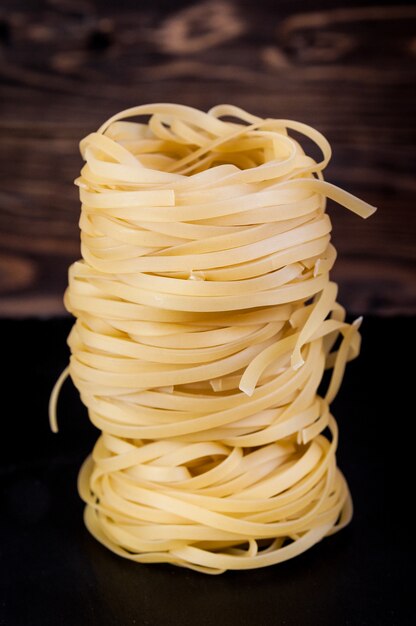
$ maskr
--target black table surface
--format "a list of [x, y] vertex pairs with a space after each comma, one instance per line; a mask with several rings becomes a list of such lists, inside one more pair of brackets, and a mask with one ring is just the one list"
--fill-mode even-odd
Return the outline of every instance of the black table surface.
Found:
[[356, 508], [352, 525], [338, 534], [326, 539], [296, 559], [279, 565], [251, 571], [232, 571], [215, 577], [168, 565], [146, 565], [133, 563], [114, 555], [90, 536], [82, 521], [83, 505], [76, 491], [76, 476], [82, 460], [90, 451], [99, 432], [88, 422], [86, 411], [70, 381], [65, 384], [59, 404], [59, 435], [49, 432], [47, 406], [51, 386], [69, 357], [65, 339], [72, 324], [71, 319], [29, 320], [22, 321], [4, 320], [0, 322], [6, 380], [2, 386], [1, 507], [1, 584], [0, 625], [46, 626], [95, 624], [106, 625], [261, 625], [398, 625], [414, 623], [410, 545], [414, 522], [409, 506], [414, 456], [410, 425], [414, 418], [411, 383], [405, 384], [404, 351], [410, 349], [414, 318], [366, 319], [362, 327], [363, 343], [361, 358], [349, 364], [341, 392], [332, 406], [340, 428], [339, 463], [349, 482]]

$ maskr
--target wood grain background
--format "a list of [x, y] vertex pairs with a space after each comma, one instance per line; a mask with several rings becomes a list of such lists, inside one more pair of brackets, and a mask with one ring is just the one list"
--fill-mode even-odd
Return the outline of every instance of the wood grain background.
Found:
[[378, 213], [367, 223], [335, 205], [330, 209], [339, 256], [334, 276], [341, 284], [340, 300], [353, 312], [383, 314], [416, 313], [415, 245], [415, 112], [416, 8], [410, 4], [343, 2], [209, 0], [202, 2], [154, 2], [71, 0], [3, 0], [0, 10], [0, 138], [0, 311], [3, 316], [54, 315], [63, 314], [62, 295], [67, 283], [67, 266], [79, 256], [79, 202], [73, 182], [81, 166], [77, 142], [113, 113], [128, 106], [153, 101], [175, 101], [205, 109], [219, 102], [235, 103], [258, 115], [299, 119], [320, 129], [333, 144], [334, 156], [325, 177], [380, 207]]

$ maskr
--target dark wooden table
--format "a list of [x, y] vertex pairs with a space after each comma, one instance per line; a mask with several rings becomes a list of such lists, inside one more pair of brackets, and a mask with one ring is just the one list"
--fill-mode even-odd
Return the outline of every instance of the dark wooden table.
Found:
[[326, 177], [379, 207], [379, 212], [367, 223], [337, 207], [330, 208], [339, 259], [333, 277], [341, 283], [341, 300], [353, 312], [384, 314], [412, 313], [416, 312], [414, 179], [415, 145], [416, 8], [405, 2], [276, 1], [210, 0], [200, 3], [154, 0], [150, 3], [118, 0], [116, 4], [94, 0], [3, 0], [0, 9], [0, 146], [0, 313], [4, 316], [50, 315], [63, 312], [62, 298], [69, 264], [79, 256], [78, 214], [79, 204], [73, 181], [81, 166], [77, 142], [114, 112], [136, 104], [155, 101], [176, 101], [205, 109], [219, 102], [231, 102], [262, 116], [287, 117], [305, 121], [325, 133], [333, 146], [334, 156]]
[[82, 521], [82, 503], [76, 491], [76, 477], [82, 461], [90, 451], [99, 432], [90, 424], [72, 383], [65, 383], [59, 403], [59, 435], [51, 434], [46, 416], [50, 388], [67, 360], [66, 338], [71, 320], [1, 321], [2, 350], [9, 378], [3, 389], [0, 472], [0, 625], [5, 626], [412, 626], [414, 622], [413, 514], [410, 509], [414, 490], [414, 441], [409, 432], [413, 413], [412, 387], [405, 379], [400, 356], [416, 321], [409, 318], [368, 318], [362, 326], [363, 346], [361, 358], [349, 364], [344, 384], [332, 407], [341, 431], [337, 459], [349, 482], [356, 510], [350, 526], [291, 561], [263, 569], [210, 576], [168, 565], [147, 565], [132, 563], [111, 553], [90, 536]]

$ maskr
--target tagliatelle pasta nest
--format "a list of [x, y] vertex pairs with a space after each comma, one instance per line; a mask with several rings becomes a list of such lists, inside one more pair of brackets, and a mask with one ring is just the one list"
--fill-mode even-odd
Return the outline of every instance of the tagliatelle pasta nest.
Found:
[[[347, 524], [353, 511], [346, 481], [336, 465], [337, 427], [329, 407], [340, 386], [346, 362], [358, 355], [360, 345], [359, 322], [346, 323], [344, 309], [336, 302], [337, 286], [328, 276], [337, 255], [330, 241], [331, 222], [325, 211], [327, 197], [365, 218], [376, 209], [323, 179], [322, 172], [332, 155], [327, 140], [312, 127], [289, 120], [259, 118], [231, 105], [219, 105], [206, 112], [175, 104], [150, 104], [122, 111], [80, 142], [85, 163], [78, 180], [82, 209], [80, 222], [82, 259], [71, 266], [64, 305], [77, 318], [68, 339], [71, 352], [70, 363], [56, 384], [50, 400], [50, 423], [56, 432], [56, 406], [59, 389], [69, 373], [94, 424], [102, 433], [79, 473], [79, 492], [85, 503], [85, 524], [97, 540], [119, 555], [143, 563], [165, 562], [214, 574], [230, 569], [249, 569], [271, 565], [292, 558]], [[306, 154], [291, 131], [315, 141], [324, 156], [319, 163]], [[333, 370], [325, 394], [317, 394], [325, 369]], [[121, 121], [132, 116], [147, 116], [147, 123]]]

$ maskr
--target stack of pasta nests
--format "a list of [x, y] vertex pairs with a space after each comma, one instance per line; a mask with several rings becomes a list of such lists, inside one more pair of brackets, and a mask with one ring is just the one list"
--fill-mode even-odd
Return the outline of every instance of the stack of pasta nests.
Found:
[[[328, 197], [365, 218], [376, 209], [322, 179], [322, 171], [330, 159], [330, 145], [315, 129], [295, 121], [259, 118], [231, 105], [216, 106], [207, 113], [176, 104], [141, 105], [116, 115], [79, 144], [86, 163], [78, 180], [82, 209], [80, 222], [82, 259], [71, 266], [64, 304], [77, 319], [68, 339], [72, 355], [51, 399], [51, 421], [56, 431], [55, 405], [59, 388], [68, 372], [78, 389], [92, 421], [102, 433], [79, 474], [79, 491], [86, 504], [84, 521], [92, 534], [116, 554], [142, 563], [166, 562], [214, 574], [230, 569], [258, 568], [290, 559], [349, 522], [352, 509], [347, 483], [336, 465], [337, 427], [328, 407], [339, 389], [346, 362], [358, 354], [360, 345], [359, 322], [345, 323], [345, 310], [336, 302], [337, 288], [328, 276], [337, 254], [330, 242], [331, 222], [324, 209]], [[306, 154], [292, 132], [315, 142], [324, 155], [320, 163]], [[325, 369], [333, 370], [325, 392], [317, 394]], [[146, 123], [121, 121], [131, 116], [147, 116]]]

